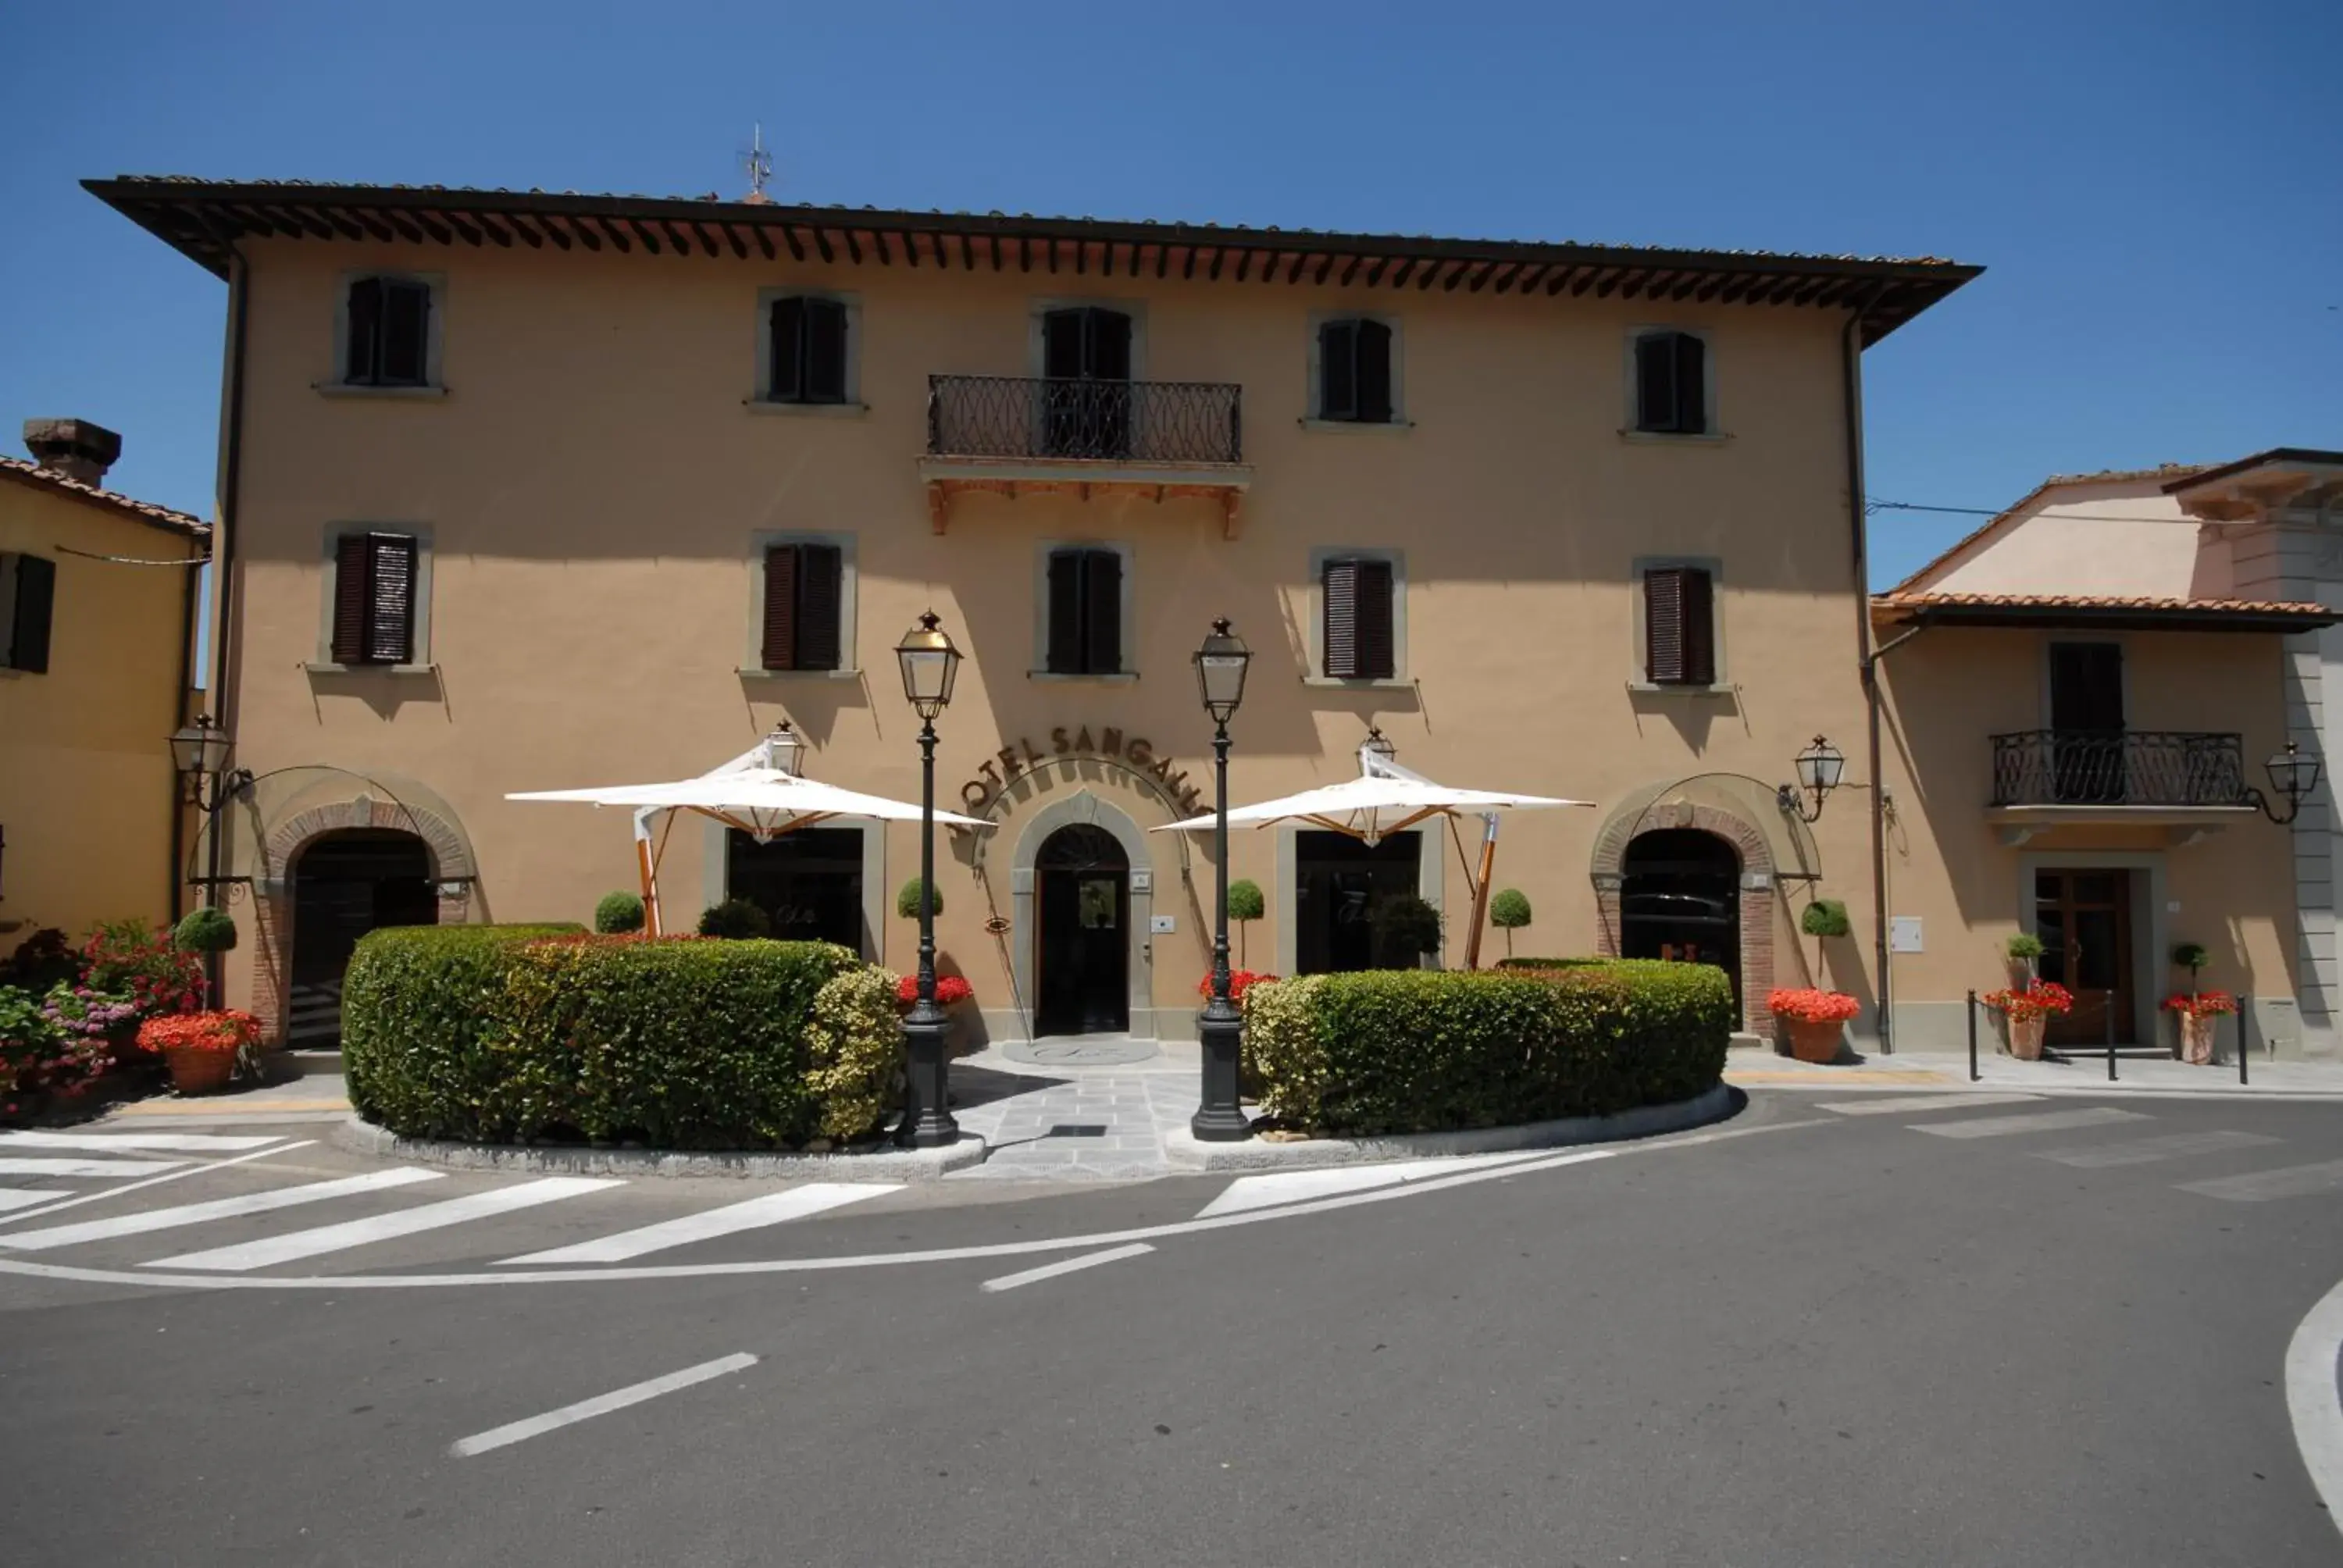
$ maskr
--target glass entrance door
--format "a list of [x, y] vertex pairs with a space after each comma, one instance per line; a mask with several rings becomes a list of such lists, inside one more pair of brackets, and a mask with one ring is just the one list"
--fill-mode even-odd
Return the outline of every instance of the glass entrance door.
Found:
[[1093, 825], [1061, 828], [1042, 844], [1036, 863], [1038, 923], [1036, 1034], [1121, 1033], [1129, 1028], [1129, 860], [1118, 839]]
[[2137, 1040], [2137, 1009], [2134, 996], [2130, 871], [2118, 869], [2044, 869], [2036, 873], [2036, 930], [2045, 949], [2039, 963], [2042, 979], [2065, 986], [2076, 998], [2072, 1011], [2062, 1017], [2054, 1014], [2046, 1024], [2046, 1041], [2077, 1048], [2102, 1043], [2107, 1039], [2111, 1011], [2116, 1042], [2128, 1044]]

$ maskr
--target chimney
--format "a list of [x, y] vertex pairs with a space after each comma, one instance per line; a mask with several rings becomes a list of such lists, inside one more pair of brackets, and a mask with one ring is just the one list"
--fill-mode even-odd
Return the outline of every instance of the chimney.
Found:
[[102, 486], [106, 470], [120, 457], [122, 436], [91, 421], [74, 418], [27, 419], [23, 426], [23, 440], [42, 468], [94, 487]]

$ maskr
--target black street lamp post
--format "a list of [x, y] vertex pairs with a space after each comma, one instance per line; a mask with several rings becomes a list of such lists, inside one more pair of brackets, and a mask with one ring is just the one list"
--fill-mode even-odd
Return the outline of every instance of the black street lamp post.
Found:
[[[176, 770], [180, 777], [180, 801], [198, 809], [212, 845], [211, 876], [206, 885], [206, 898], [217, 896], [220, 860], [219, 814], [226, 804], [255, 781], [250, 770], [228, 769], [233, 749], [232, 739], [207, 715], [197, 715], [192, 722], [173, 733], [168, 740]], [[208, 1005], [218, 1006], [221, 995], [222, 962], [218, 950], [208, 950], [204, 957]]]
[[902, 1147], [930, 1148], [955, 1143], [960, 1131], [948, 1109], [947, 1015], [936, 1000], [934, 917], [934, 719], [949, 704], [961, 656], [931, 610], [922, 615], [897, 648], [906, 695], [921, 718], [922, 786], [920, 937], [915, 1001], [903, 1024], [907, 1060], [905, 1109], [894, 1138]]
[[1215, 722], [1215, 930], [1210, 997], [1198, 1022], [1202, 1060], [1201, 1102], [1190, 1126], [1199, 1141], [1236, 1141], [1251, 1137], [1251, 1128], [1241, 1106], [1240, 1078], [1242, 1016], [1232, 997], [1229, 958], [1228, 722], [1241, 703], [1250, 655], [1249, 648], [1232, 631], [1230, 620], [1221, 618], [1194, 657], [1202, 702]]

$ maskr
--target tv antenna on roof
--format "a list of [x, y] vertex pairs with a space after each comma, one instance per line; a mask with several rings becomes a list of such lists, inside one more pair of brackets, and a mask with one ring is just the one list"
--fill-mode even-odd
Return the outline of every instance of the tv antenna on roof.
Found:
[[761, 142], [761, 123], [757, 123], [754, 128], [751, 146], [740, 155], [741, 165], [749, 176], [750, 189], [744, 200], [752, 204], [764, 204], [771, 200], [766, 192], [766, 186], [772, 174], [772, 159]]

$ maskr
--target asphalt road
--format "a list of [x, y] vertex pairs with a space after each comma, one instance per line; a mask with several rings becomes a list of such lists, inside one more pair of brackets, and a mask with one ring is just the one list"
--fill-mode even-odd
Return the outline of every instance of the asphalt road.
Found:
[[[512, 1214], [201, 1289], [116, 1280], [171, 1253], [289, 1228], [285, 1216], [25, 1256], [100, 1272], [98, 1281], [0, 1271], [0, 1555], [14, 1567], [124, 1563], [1613, 1564], [2281, 1564], [2343, 1562], [2343, 1543], [2298, 1455], [2281, 1376], [2288, 1336], [2343, 1273], [2343, 1174], [2278, 1174], [2343, 1160], [2343, 1113], [2329, 1104], [2107, 1101], [2130, 1117], [1956, 1137], [1917, 1130], [2095, 1109], [2076, 1098], [1856, 1116], [1821, 1108], [1855, 1096], [1765, 1095], [1711, 1135], [1618, 1148], [1608, 1156], [1254, 1213], [1258, 1220], [1112, 1243], [1151, 1250], [997, 1290], [984, 1283], [1101, 1253], [1109, 1244], [849, 1269], [399, 1287], [398, 1277], [480, 1278], [515, 1252], [608, 1231], [611, 1220]], [[965, 1248], [1182, 1223], [1231, 1186], [1225, 1176], [1071, 1193], [989, 1187], [903, 1193], [659, 1254], [679, 1267]], [[514, 1435], [512, 1425], [678, 1372], [753, 1356], [610, 1412]], [[56, 1222], [187, 1199], [167, 1185], [77, 1209]], [[514, 1178], [449, 1179], [397, 1201], [487, 1191]], [[265, 1161], [203, 1178], [206, 1198], [259, 1180]], [[363, 1168], [322, 1159], [307, 1180]], [[288, 1272], [339, 1282], [287, 1289]]]

